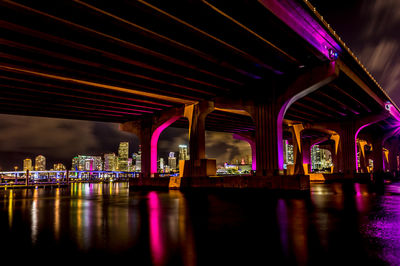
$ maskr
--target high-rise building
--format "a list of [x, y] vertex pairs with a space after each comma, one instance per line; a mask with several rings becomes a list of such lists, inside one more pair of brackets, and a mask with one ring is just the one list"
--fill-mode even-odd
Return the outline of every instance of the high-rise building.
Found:
[[141, 170], [141, 145], [139, 145], [139, 150], [135, 157], [136, 158], [135, 165], [135, 170], [136, 172], [140, 172]]
[[176, 161], [175, 154], [174, 152], [170, 152], [169, 154], [168, 161], [168, 166], [169, 166], [171, 170], [176, 170]]
[[117, 158], [115, 154], [116, 153], [110, 153], [108, 154], [104, 154], [104, 170], [107, 171], [116, 171], [117, 162]]
[[189, 160], [187, 145], [179, 145], [179, 160]]
[[65, 171], [66, 169], [65, 165], [61, 163], [58, 163], [53, 165], [53, 170], [58, 171]]
[[164, 158], [160, 158], [159, 161], [159, 168], [162, 172], [164, 168]]
[[120, 142], [118, 152], [118, 170], [121, 171], [128, 171], [128, 166], [129, 148], [129, 142]]
[[101, 171], [103, 166], [102, 157], [100, 156], [93, 156], [77, 155], [79, 156], [73, 158], [72, 161], [72, 168], [73, 170], [84, 171]]
[[313, 171], [318, 170], [322, 168], [321, 161], [321, 151], [319, 147], [319, 145], [314, 145], [311, 150], [312, 168]]
[[46, 169], [46, 158], [42, 155], [38, 155], [35, 159], [35, 170], [38, 171], [45, 171]]
[[133, 171], [133, 163], [132, 165], [133, 159], [132, 158], [128, 158], [128, 170], [129, 172]]
[[29, 158], [27, 158], [23, 160], [23, 171], [30, 170], [28, 171], [32, 171], [32, 160]]
[[73, 158], [72, 161], [72, 170], [74, 171], [78, 171], [79, 169], [79, 157], [77, 156]]

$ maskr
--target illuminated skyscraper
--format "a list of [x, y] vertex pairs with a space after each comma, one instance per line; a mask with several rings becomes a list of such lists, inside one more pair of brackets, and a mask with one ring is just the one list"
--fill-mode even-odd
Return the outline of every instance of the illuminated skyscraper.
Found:
[[72, 161], [72, 168], [73, 170], [84, 171], [101, 171], [103, 166], [101, 165], [103, 164], [101, 156], [93, 156], [78, 155], [78, 156], [73, 158]]
[[32, 160], [29, 158], [27, 158], [23, 160], [23, 171], [30, 170], [28, 171], [32, 171]]
[[53, 165], [53, 170], [58, 171], [65, 171], [66, 169], [65, 165], [61, 163], [58, 163]]
[[135, 165], [135, 171], [140, 172], [141, 170], [141, 145], [139, 145], [139, 150], [135, 157], [136, 158]]
[[73, 158], [72, 161], [72, 168], [70, 168], [74, 171], [80, 170], [79, 169], [79, 159], [77, 156]]
[[110, 153], [108, 154], [104, 154], [104, 170], [107, 171], [114, 171], [116, 170], [117, 162], [117, 158], [115, 154], [116, 153]]
[[159, 161], [159, 168], [162, 172], [164, 168], [164, 158], [160, 158]]
[[121, 171], [128, 171], [128, 166], [129, 148], [129, 143], [127, 142], [122, 142], [119, 144], [118, 155], [118, 170]]
[[38, 155], [35, 159], [35, 170], [38, 171], [45, 171], [46, 169], [46, 158], [42, 155]]
[[179, 160], [189, 160], [187, 145], [179, 145]]
[[313, 171], [318, 170], [322, 168], [321, 161], [321, 152], [319, 146], [320, 145], [314, 145], [311, 150], [312, 168]]
[[133, 159], [132, 158], [128, 158], [128, 170], [129, 172], [133, 171], [134, 166], [133, 165]]
[[168, 161], [168, 166], [169, 166], [171, 170], [176, 170], [176, 161], [175, 154], [174, 152], [170, 152], [169, 154]]

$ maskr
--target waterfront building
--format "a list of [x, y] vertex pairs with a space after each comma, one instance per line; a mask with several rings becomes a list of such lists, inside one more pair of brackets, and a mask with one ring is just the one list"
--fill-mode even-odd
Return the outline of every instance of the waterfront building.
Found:
[[23, 160], [23, 171], [30, 170], [28, 171], [32, 171], [33, 170], [32, 165], [32, 160], [29, 158], [27, 158]]
[[312, 166], [312, 170], [315, 171], [321, 170], [325, 170], [331, 167], [332, 165], [332, 157], [330, 151], [326, 149], [321, 149], [318, 145], [314, 145], [312, 149], [311, 150]]
[[118, 170], [121, 171], [128, 171], [128, 166], [129, 148], [129, 142], [120, 142], [118, 152]]
[[101, 171], [103, 166], [102, 157], [100, 156], [95, 156], [78, 155], [78, 156], [73, 158], [72, 161], [73, 170], [84, 171]]
[[168, 166], [169, 166], [171, 170], [176, 170], [176, 159], [175, 154], [174, 152], [170, 152], [168, 158]]
[[53, 165], [53, 170], [58, 171], [65, 171], [66, 169], [65, 165], [61, 163], [58, 163]]
[[290, 143], [286, 140], [284, 140], [284, 162], [286, 165], [290, 165], [294, 164], [293, 147], [293, 145], [289, 144]]
[[136, 158], [135, 165], [135, 171], [140, 172], [141, 170], [141, 145], [139, 145], [139, 150], [135, 157]]
[[79, 170], [79, 160], [78, 156], [75, 156], [72, 160], [72, 166], [71, 170], [75, 171]]
[[188, 151], [187, 145], [179, 145], [179, 160], [189, 160]]
[[133, 167], [132, 160], [133, 162], [132, 158], [128, 158], [128, 170], [129, 172], [133, 171], [134, 165]]
[[42, 155], [38, 155], [37, 157], [36, 155], [35, 162], [35, 170], [38, 171], [45, 171], [46, 169], [46, 158]]
[[161, 173], [164, 169], [164, 158], [160, 158], [159, 161], [159, 170], [161, 170]]
[[104, 154], [104, 170], [107, 171], [116, 171], [117, 163], [117, 158], [115, 154], [116, 153], [107, 153], [109, 154]]

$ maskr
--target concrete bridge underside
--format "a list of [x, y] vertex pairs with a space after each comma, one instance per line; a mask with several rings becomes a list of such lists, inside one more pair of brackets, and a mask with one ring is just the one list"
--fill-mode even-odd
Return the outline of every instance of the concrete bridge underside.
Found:
[[[0, 113], [89, 120], [121, 123], [121, 129], [139, 135], [142, 147], [142, 171], [145, 179], [156, 174], [157, 144], [159, 135], [168, 126], [189, 128], [190, 146], [190, 159], [185, 167], [187, 177], [202, 177], [212, 174], [212, 162], [205, 157], [205, 130], [228, 132], [252, 144], [257, 178], [287, 176], [283, 170], [283, 139], [289, 139], [293, 143], [295, 152], [294, 175], [301, 176], [308, 171], [309, 148], [323, 137], [329, 142], [335, 158], [334, 173], [352, 178], [356, 172], [366, 172], [364, 146], [372, 147], [368, 154], [374, 161], [373, 172], [398, 171], [398, 148], [397, 127], [400, 117], [398, 108], [337, 34], [306, 0], [212, 1], [158, 1], [154, 0], [120, 1], [77, 0], [44, 1], [6, 0], [0, 2]], [[363, 160], [359, 164], [357, 155], [361, 150]]]

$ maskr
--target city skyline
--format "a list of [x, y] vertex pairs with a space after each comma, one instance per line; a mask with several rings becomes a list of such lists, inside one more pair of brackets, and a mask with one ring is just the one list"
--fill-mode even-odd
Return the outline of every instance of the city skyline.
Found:
[[[38, 154], [45, 155], [48, 165], [52, 165], [56, 163], [63, 163], [67, 168], [71, 168], [71, 159], [78, 154], [94, 155], [117, 152], [116, 148], [120, 142], [128, 141], [131, 148], [130, 154], [138, 151], [140, 142], [136, 136], [119, 130], [119, 124], [87, 121], [8, 115], [0, 115], [0, 122], [4, 132], [9, 137], [2, 139], [5, 135], [0, 135], [0, 169], [13, 169], [16, 164], [21, 170], [23, 159], [28, 158], [34, 159]], [[230, 133], [206, 132], [207, 138], [207, 155], [211, 158], [216, 158], [218, 162], [223, 163], [232, 159], [242, 154], [251, 154], [250, 146], [246, 142], [233, 139]], [[167, 160], [169, 152], [173, 151], [178, 155], [178, 144], [188, 145], [188, 130], [179, 128], [168, 128], [161, 134], [158, 146], [159, 156]], [[75, 146], [70, 144], [75, 142]], [[20, 130], [23, 126], [24, 130]]]

